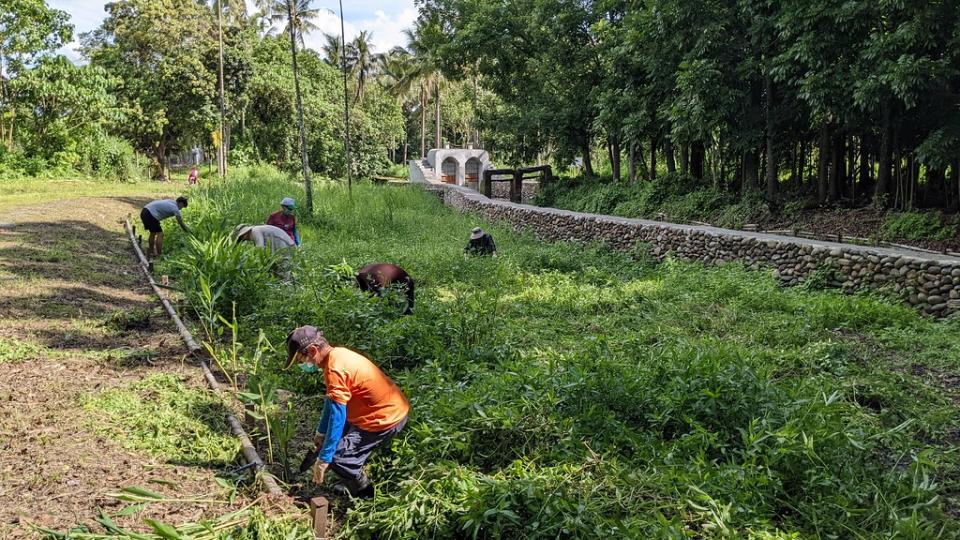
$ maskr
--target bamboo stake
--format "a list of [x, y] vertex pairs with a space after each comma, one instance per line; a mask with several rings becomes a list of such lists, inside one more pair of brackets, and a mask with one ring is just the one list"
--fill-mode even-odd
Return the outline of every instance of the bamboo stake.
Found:
[[[128, 219], [124, 221], [126, 231], [140, 262], [139, 266], [170, 317], [172, 319], [192, 356], [199, 357], [204, 376], [211, 388], [219, 394], [223, 391], [210, 369], [208, 361], [202, 357], [203, 350], [194, 340], [192, 335], [183, 323], [172, 304], [164, 297], [160, 288], [153, 278], [149, 268], [149, 263], [137, 242]], [[263, 462], [241, 424], [232, 411], [227, 411], [227, 419], [233, 433], [240, 441], [242, 452], [247, 463], [253, 465], [258, 472], [263, 472]], [[263, 485], [271, 495], [283, 496], [283, 492], [272, 475], [265, 473], [260, 475]]]

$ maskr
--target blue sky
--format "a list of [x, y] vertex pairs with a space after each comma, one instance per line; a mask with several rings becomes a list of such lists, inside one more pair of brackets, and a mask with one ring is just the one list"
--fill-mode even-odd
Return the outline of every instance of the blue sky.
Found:
[[[373, 43], [378, 51], [384, 51], [394, 46], [406, 44], [402, 32], [406, 28], [412, 26], [417, 14], [413, 0], [344, 0], [346, 34], [349, 40], [363, 29], [373, 32]], [[60, 51], [75, 61], [81, 60], [76, 50], [79, 34], [96, 28], [104, 18], [104, 0], [48, 0], [49, 6], [65, 11], [71, 15], [71, 21], [75, 26], [75, 41]], [[314, 0], [313, 5], [325, 9], [317, 25], [327, 33], [339, 35], [340, 27], [337, 0]], [[321, 33], [317, 32], [305, 38], [307, 47], [319, 48], [322, 38]], [[253, 1], [247, 0], [248, 7], [252, 10]]]

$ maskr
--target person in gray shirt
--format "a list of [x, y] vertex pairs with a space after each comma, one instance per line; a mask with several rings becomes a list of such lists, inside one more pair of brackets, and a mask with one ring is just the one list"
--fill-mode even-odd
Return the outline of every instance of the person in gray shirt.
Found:
[[256, 225], [240, 224], [235, 227], [234, 231], [237, 241], [252, 241], [257, 248], [269, 247], [271, 254], [288, 248], [295, 247], [295, 243], [283, 229], [272, 225]]
[[258, 248], [268, 248], [271, 254], [279, 254], [282, 258], [279, 262], [279, 267], [275, 267], [275, 272], [286, 281], [291, 281], [291, 256], [296, 245], [287, 232], [280, 228], [272, 225], [256, 225], [240, 224], [235, 227], [234, 232], [237, 242], [250, 241]]
[[163, 239], [163, 232], [160, 222], [165, 219], [175, 217], [179, 225], [184, 232], [190, 234], [189, 228], [184, 224], [180, 210], [188, 206], [188, 199], [182, 196], [175, 200], [169, 199], [155, 200], [144, 206], [140, 215], [143, 226], [149, 231], [148, 250], [148, 258], [158, 258], [162, 255]]

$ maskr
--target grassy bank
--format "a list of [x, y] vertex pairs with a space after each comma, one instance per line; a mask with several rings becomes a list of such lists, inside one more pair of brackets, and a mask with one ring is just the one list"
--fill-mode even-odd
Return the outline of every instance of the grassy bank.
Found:
[[[275, 460], [306, 447], [323, 390], [320, 377], [278, 371], [284, 335], [297, 325], [311, 323], [323, 328], [332, 342], [367, 352], [401, 385], [414, 406], [410, 425], [388, 451], [375, 455], [370, 470], [382, 489], [375, 502], [359, 502], [342, 516], [341, 537], [620, 538], [948, 538], [958, 534], [957, 392], [945, 380], [958, 369], [960, 322], [936, 323], [879, 298], [781, 289], [770, 275], [732, 266], [710, 268], [670, 260], [656, 266], [598, 246], [541, 242], [445, 209], [435, 197], [411, 188], [355, 186], [351, 197], [340, 184], [319, 187], [314, 216], [300, 216], [304, 245], [295, 258], [294, 284], [282, 284], [264, 268], [270, 262], [223, 238], [236, 222], [261, 222], [283, 196], [303, 197], [296, 185], [266, 169], [196, 189], [186, 216], [202, 240], [190, 242], [171, 230], [172, 249], [159, 271], [173, 275], [195, 309], [193, 322], [212, 345], [226, 374], [271, 402], [278, 387], [294, 392], [293, 405], [262, 407], [273, 420]], [[394, 261], [408, 270], [417, 282], [417, 306], [413, 316], [401, 317], [387, 303], [364, 297], [347, 279], [353, 269], [375, 261]], [[461, 252], [471, 226], [481, 224], [492, 229], [502, 257], [465, 259]]]

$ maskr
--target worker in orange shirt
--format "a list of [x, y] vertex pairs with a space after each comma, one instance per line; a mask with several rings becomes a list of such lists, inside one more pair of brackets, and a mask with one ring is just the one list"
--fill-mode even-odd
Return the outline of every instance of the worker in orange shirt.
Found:
[[364, 464], [374, 450], [388, 442], [406, 426], [410, 406], [399, 387], [368, 358], [347, 348], [331, 346], [317, 328], [308, 325], [297, 328], [287, 336], [287, 368], [297, 363], [302, 371], [309, 373], [322, 372], [326, 388], [323, 410], [315, 435], [315, 442], [319, 451], [313, 470], [313, 482], [323, 483], [326, 471], [330, 469], [343, 480], [334, 490], [363, 498], [372, 498], [375, 492], [373, 484], [363, 470]]

